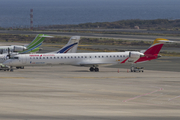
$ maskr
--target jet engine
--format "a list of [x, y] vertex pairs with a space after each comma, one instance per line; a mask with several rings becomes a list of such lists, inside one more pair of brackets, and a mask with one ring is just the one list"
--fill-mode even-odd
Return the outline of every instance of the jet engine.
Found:
[[18, 52], [26, 50], [27, 48], [23, 46], [14, 46], [13, 51], [14, 52]]
[[129, 58], [137, 58], [144, 57], [144, 54], [139, 52], [129, 52]]

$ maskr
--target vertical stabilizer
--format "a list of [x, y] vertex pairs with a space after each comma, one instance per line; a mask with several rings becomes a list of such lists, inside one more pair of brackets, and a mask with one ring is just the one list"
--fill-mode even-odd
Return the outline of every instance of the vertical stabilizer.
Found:
[[80, 40], [80, 36], [72, 36], [69, 40], [67, 44], [62, 48], [56, 51], [50, 53], [76, 53], [77, 52], [77, 48]]
[[25, 46], [25, 47], [28, 49], [18, 53], [23, 54], [28, 53], [34, 51], [32, 52], [37, 52], [39, 50], [39, 46], [41, 46], [43, 42], [46, 37], [52, 38], [53, 37], [48, 35], [42, 34], [38, 34], [33, 41], [29, 44]]
[[159, 56], [158, 55], [161, 49], [165, 43], [173, 42], [163, 38], [158, 38], [156, 39], [155, 39], [153, 43], [144, 53], [144, 57], [140, 57], [135, 63], [143, 62], [148, 61], [155, 59], [157, 59]]
[[159, 54], [159, 53], [161, 49], [164, 44], [165, 43], [169, 41], [169, 40], [162, 38], [159, 38], [155, 39], [153, 43], [144, 53], [146, 55], [147, 54], [148, 55], [152, 55]]

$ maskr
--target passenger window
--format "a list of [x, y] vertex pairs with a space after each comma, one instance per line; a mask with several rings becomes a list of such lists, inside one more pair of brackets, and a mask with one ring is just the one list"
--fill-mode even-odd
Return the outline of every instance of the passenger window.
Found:
[[99, 57], [100, 59], [100, 56]]
[[53, 58], [56, 59], [56, 57]]
[[80, 58], [80, 56], [77, 57]]
[[35, 59], [35, 57], [32, 58]]
[[125, 55], [122, 56], [125, 57]]
[[106, 56], [107, 58], [109, 57], [107, 56]]
[[122, 57], [122, 56], [123, 55], [119, 56]]
[[35, 58], [38, 59], [38, 57]]
[[63, 57], [60, 58], [63, 59]]
[[95, 57], [96, 59], [96, 56]]
[[64, 57], [65, 59], [67, 58], [65, 57]]
[[42, 58], [45, 59], [45, 57]]
[[91, 58], [91, 57], [92, 56], [88, 57]]
[[103, 55], [102, 58], [104, 57]]
[[73, 58], [73, 56], [70, 57]]
[[76, 58], [76, 56], [73, 57]]
[[48, 60], [48, 57], [47, 58]]
[[119, 55], [116, 56], [119, 57]]
[[115, 57], [115, 56], [116, 55], [112, 56]]
[[83, 56], [80, 57], [83, 58]]
[[111, 55], [110, 56], [111, 58]]
[[85, 58], [87, 58], [86, 55]]
[[49, 58], [52, 59], [52, 57]]

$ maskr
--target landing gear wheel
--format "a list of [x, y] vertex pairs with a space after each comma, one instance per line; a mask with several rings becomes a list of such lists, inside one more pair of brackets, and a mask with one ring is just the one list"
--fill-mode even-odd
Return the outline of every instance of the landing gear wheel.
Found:
[[95, 69], [92, 67], [90, 67], [90, 69], [89, 69], [92, 73]]
[[95, 68], [95, 72], [99, 72], [99, 68]]

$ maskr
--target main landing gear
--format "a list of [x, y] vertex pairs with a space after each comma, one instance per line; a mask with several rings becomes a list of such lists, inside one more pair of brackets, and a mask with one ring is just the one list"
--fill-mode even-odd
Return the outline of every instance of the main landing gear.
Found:
[[18, 69], [24, 69], [24, 66], [18, 66], [20, 67], [15, 67]]
[[89, 69], [91, 72], [96, 71], [94, 72], [99, 72], [99, 68], [95, 67], [90, 67], [90, 69]]

